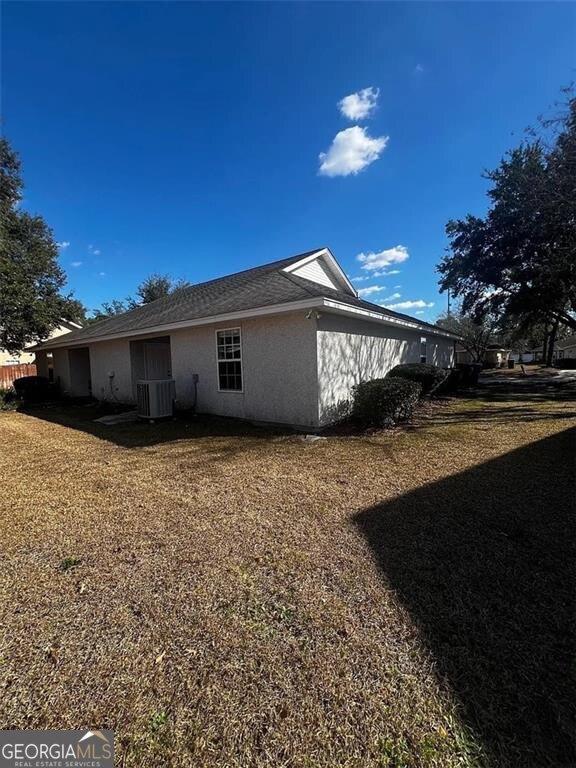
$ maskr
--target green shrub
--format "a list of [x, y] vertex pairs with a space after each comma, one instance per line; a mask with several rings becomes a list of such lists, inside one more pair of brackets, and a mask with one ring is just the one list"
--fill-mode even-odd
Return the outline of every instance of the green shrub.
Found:
[[38, 403], [47, 401], [55, 398], [57, 391], [55, 385], [50, 382], [47, 378], [40, 376], [26, 376], [14, 380], [13, 386], [16, 391], [17, 395], [27, 403]]
[[18, 405], [17, 396], [15, 390], [11, 389], [0, 389], [0, 411], [16, 410]]
[[410, 418], [421, 393], [421, 387], [419, 383], [400, 378], [387, 377], [383, 379], [378, 379], [362, 382], [354, 387], [352, 392], [353, 396], [352, 417], [357, 421], [366, 426], [390, 426], [399, 421]]
[[570, 370], [576, 370], [576, 358], [570, 357], [566, 357], [556, 360], [555, 367], [559, 369]]
[[460, 388], [468, 388], [478, 386], [479, 376], [482, 369], [482, 363], [457, 363], [456, 367], [460, 374]]
[[463, 376], [462, 372], [456, 368], [444, 369], [445, 377], [435, 389], [433, 393], [435, 395], [447, 395], [455, 393], [462, 386]]
[[401, 364], [396, 366], [389, 371], [387, 377], [401, 378], [421, 384], [421, 397], [425, 396], [432, 392], [446, 377], [446, 372], [442, 369], [434, 365], [423, 363], [416, 363], [412, 364]]

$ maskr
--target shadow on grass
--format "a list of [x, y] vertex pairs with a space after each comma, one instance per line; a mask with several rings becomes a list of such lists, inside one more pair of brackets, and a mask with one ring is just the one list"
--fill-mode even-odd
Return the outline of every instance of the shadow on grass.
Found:
[[544, 404], [531, 405], [523, 399], [522, 404], [506, 403], [498, 404], [485, 399], [471, 403], [469, 408], [448, 409], [440, 408], [434, 410], [432, 416], [435, 426], [447, 426], [461, 424], [502, 424], [508, 422], [529, 422], [576, 418], [576, 407], [571, 406], [565, 410], [561, 410], [557, 407], [546, 408]]
[[295, 434], [288, 427], [286, 430], [260, 427], [235, 419], [212, 416], [195, 416], [191, 414], [185, 414], [169, 420], [159, 420], [153, 423], [144, 420], [108, 426], [95, 422], [98, 417], [110, 412], [94, 404], [78, 405], [57, 405], [20, 408], [21, 412], [38, 419], [84, 432], [122, 447], [130, 448], [147, 447], [182, 440], [221, 437], [243, 437], [255, 440], [264, 441], [276, 436]]
[[354, 520], [372, 548], [387, 583], [395, 590], [422, 630], [426, 642], [437, 663], [438, 674], [457, 695], [465, 722], [474, 730], [495, 767], [576, 766], [574, 635], [576, 608], [574, 512], [575, 508], [575, 430], [567, 430], [464, 472], [423, 487], [397, 499], [362, 511]]

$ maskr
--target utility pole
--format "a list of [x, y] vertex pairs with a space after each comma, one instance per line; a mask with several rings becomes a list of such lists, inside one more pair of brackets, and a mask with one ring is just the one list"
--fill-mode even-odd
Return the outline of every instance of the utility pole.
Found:
[[448, 289], [447, 294], [447, 317], [450, 317], [451, 313], [450, 296], [450, 289]]

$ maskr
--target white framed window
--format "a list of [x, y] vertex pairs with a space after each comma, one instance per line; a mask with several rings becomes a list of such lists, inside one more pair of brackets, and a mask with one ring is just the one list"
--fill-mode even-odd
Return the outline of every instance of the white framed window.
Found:
[[241, 329], [238, 327], [216, 331], [217, 361], [218, 387], [219, 391], [230, 391], [243, 392], [242, 369], [241, 334]]
[[422, 363], [426, 363], [427, 361], [427, 341], [425, 337], [421, 337], [420, 342], [420, 362]]

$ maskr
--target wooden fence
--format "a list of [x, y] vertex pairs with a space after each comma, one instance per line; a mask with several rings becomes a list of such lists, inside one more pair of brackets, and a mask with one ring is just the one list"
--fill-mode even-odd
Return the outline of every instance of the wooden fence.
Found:
[[0, 366], [0, 389], [7, 389], [11, 387], [14, 380], [24, 376], [33, 376], [37, 374], [36, 365], [34, 364], [17, 364], [13, 365], [4, 365]]

